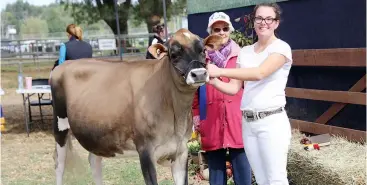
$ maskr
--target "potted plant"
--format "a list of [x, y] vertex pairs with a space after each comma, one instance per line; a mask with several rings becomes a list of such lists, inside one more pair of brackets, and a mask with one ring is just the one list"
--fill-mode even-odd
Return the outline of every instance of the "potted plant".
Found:
[[236, 42], [240, 47], [242, 47], [253, 44], [255, 40], [255, 33], [253, 29], [253, 21], [252, 14], [249, 14], [242, 17], [235, 19], [235, 22], [239, 22], [242, 20], [244, 24], [244, 26], [239, 29], [232, 32], [230, 36], [232, 40]]
[[188, 149], [189, 154], [193, 162], [193, 163], [197, 164], [199, 163], [198, 154], [201, 148], [201, 144], [196, 140], [192, 140], [194, 141], [191, 141], [187, 143]]

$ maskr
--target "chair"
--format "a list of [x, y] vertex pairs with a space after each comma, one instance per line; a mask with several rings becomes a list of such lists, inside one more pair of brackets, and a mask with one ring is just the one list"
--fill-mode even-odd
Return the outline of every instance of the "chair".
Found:
[[[31, 107], [35, 106], [39, 106], [40, 118], [42, 125], [44, 125], [44, 116], [52, 116], [50, 115], [44, 115], [42, 111], [42, 106], [48, 106], [52, 105], [51, 95], [50, 94], [48, 98], [44, 98], [44, 94], [42, 93], [38, 93], [37, 96], [38, 96], [38, 100], [30, 100], [30, 96], [34, 95], [32, 94], [27, 98], [28, 100], [29, 119], [30, 122], [32, 122], [32, 117], [36, 117], [34, 116], [32, 116], [31, 109]], [[32, 79], [32, 88], [36, 88], [35, 86], [49, 85], [48, 80], [49, 79]]]

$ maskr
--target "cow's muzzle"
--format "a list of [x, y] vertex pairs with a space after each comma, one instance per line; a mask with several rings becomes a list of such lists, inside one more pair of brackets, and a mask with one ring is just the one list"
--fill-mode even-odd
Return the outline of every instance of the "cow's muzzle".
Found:
[[190, 70], [188, 74], [187, 73], [186, 83], [189, 85], [199, 85], [199, 86], [204, 84], [209, 81], [209, 76], [206, 69], [204, 68], [196, 68], [191, 70]]

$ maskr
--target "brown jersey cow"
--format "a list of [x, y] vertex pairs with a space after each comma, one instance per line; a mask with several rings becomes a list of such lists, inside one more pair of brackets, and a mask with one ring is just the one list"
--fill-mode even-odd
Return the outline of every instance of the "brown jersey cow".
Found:
[[61, 185], [64, 171], [67, 145], [71, 145], [70, 134], [74, 135], [77, 140], [89, 153], [89, 160], [94, 180], [97, 185], [102, 185], [102, 170], [101, 165], [102, 157], [113, 157], [117, 154], [123, 154], [124, 150], [130, 150], [129, 143], [133, 143], [133, 148], [138, 152], [145, 183], [149, 185], [157, 185], [155, 164], [167, 162], [171, 165], [173, 178], [176, 185], [182, 185], [187, 184], [187, 162], [188, 152], [186, 144], [190, 136], [192, 125], [191, 107], [194, 94], [198, 87], [209, 80], [205, 67], [205, 47], [216, 48], [220, 46], [221, 40], [220, 36], [210, 36], [203, 40], [185, 29], [179, 29], [165, 45], [159, 44], [152, 45], [148, 50], [158, 59], [129, 62], [110, 62], [94, 59], [83, 59], [71, 61], [67, 61], [53, 70], [51, 77], [51, 83], [54, 111], [54, 134], [56, 142], [56, 177], [57, 185]]

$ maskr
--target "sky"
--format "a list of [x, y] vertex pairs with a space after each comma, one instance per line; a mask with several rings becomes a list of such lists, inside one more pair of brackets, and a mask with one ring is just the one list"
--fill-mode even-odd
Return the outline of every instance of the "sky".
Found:
[[[47, 5], [52, 3], [56, 1], [57, 0], [22, 0], [29, 3], [33, 5], [39, 5], [37, 6]], [[10, 4], [16, 2], [16, 0], [0, 0], [0, 10], [4, 10], [7, 4]], [[139, 0], [134, 0], [132, 1], [133, 3], [137, 1]]]
[[[22, 0], [24, 1], [34, 5], [39, 5], [39, 6], [43, 5], [47, 5], [52, 3], [56, 1], [54, 0]], [[7, 4], [11, 4], [17, 1], [15, 0], [0, 0], [0, 9], [3, 10], [4, 10]]]

